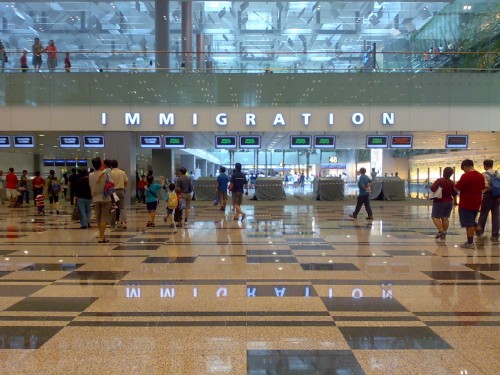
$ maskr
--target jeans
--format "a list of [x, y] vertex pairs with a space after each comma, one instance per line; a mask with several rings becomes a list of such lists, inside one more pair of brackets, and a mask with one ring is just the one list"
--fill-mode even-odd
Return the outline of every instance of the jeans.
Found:
[[483, 234], [485, 229], [488, 216], [491, 210], [492, 218], [492, 237], [497, 238], [499, 237], [499, 227], [500, 223], [499, 219], [500, 203], [494, 198], [492, 196], [491, 192], [484, 192], [483, 197], [478, 224], [481, 228], [481, 231], [477, 231], [478, 234]]
[[91, 207], [92, 199], [77, 198], [77, 204], [80, 211], [80, 222], [81, 226], [87, 226], [87, 228], [90, 224], [91, 218]]
[[358, 217], [357, 216], [363, 205], [364, 204], [367, 213], [369, 217], [372, 217], [372, 209], [371, 209], [369, 196], [368, 194], [366, 195], [358, 195], [356, 208], [353, 214], [354, 217]]
[[21, 190], [19, 191], [21, 196], [20, 201], [21, 202], [23, 202], [25, 196], [25, 201], [28, 205], [29, 203], [29, 191], [27, 190]]

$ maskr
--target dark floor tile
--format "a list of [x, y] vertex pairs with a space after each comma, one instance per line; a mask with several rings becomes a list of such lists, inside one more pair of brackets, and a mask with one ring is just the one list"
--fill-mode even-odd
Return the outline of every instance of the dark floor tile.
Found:
[[19, 270], [20, 271], [73, 271], [84, 265], [85, 264], [65, 263], [35, 263]]
[[0, 285], [0, 297], [11, 297], [24, 296], [26, 297], [32, 294], [45, 287], [45, 285]]
[[131, 271], [75, 271], [63, 277], [63, 279], [82, 280], [120, 280]]
[[0, 271], [0, 278], [9, 274], [13, 272], [14, 271]]
[[30, 327], [26, 326], [0, 326], [0, 349], [38, 349], [60, 331], [64, 327], [42, 326], [34, 326]]
[[293, 254], [291, 250], [247, 250], [247, 255], [250, 256], [256, 256], [275, 255], [281, 256], [288, 255], [293, 256]]
[[472, 271], [421, 271], [426, 275], [436, 280], [495, 280], [494, 278], [484, 275], [478, 272]]
[[500, 271], [500, 264], [496, 263], [498, 264], [465, 264], [465, 266], [472, 269], [476, 271]]
[[256, 292], [253, 294], [257, 297], [317, 297], [317, 292], [311, 285], [307, 284], [305, 285], [247, 285], [247, 296], [254, 291]]
[[305, 244], [303, 245], [289, 245], [290, 249], [293, 250], [312, 250], [316, 251], [321, 250], [334, 250], [334, 247], [330, 245], [327, 244], [323, 245], [309, 245]]
[[305, 264], [301, 263], [302, 270], [310, 271], [314, 270], [321, 271], [360, 271], [354, 264], [350, 263], [309, 263]]
[[384, 252], [393, 256], [431, 256], [435, 255], [434, 253], [424, 250], [419, 250], [421, 251], [415, 250], [384, 250]]
[[363, 297], [359, 298], [347, 297], [335, 297], [331, 298], [323, 297], [321, 299], [329, 311], [378, 312], [396, 312], [409, 311], [394, 298], [370, 297]]
[[157, 250], [162, 245], [145, 245], [136, 244], [132, 245], [120, 245], [116, 247], [115, 247], [111, 250], [135, 250], [133, 251], [141, 250], [145, 250], [149, 251], [153, 250]]
[[98, 298], [84, 297], [28, 297], [24, 299], [6, 309], [5, 311], [46, 311], [75, 312], [82, 312], [92, 304]]
[[149, 257], [142, 262], [143, 263], [194, 263], [196, 259], [196, 257]]
[[170, 238], [160, 238], [156, 237], [154, 238], [133, 238], [127, 241], [127, 243], [162, 243], [166, 242], [170, 240]]
[[0, 250], [0, 256], [6, 256], [11, 254], [15, 252], [16, 251], [8, 250]]
[[453, 349], [450, 345], [428, 327], [338, 327], [352, 349], [380, 350], [395, 349]]
[[246, 236], [248, 238], [282, 238], [282, 235], [278, 234], [251, 234]]
[[294, 257], [276, 256], [273, 256], [269, 257], [247, 257], [247, 263], [296, 263], [298, 262], [296, 258]]
[[278, 375], [284, 374], [291, 375], [317, 374], [326, 375], [362, 375], [364, 372], [354, 355], [350, 350], [288, 350], [249, 350], [247, 353], [247, 375], [254, 375], [261, 374]]
[[289, 237], [285, 237], [284, 239], [289, 243], [325, 243], [325, 240], [322, 238], [309, 238]]

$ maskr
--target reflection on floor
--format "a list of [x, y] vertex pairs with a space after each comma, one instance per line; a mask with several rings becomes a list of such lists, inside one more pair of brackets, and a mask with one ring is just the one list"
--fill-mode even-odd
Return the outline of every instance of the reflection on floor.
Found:
[[60, 215], [37, 216], [33, 207], [10, 209], [0, 205], [0, 356], [3, 374], [410, 374], [499, 374], [498, 342], [500, 321], [499, 286], [499, 244], [487, 240], [477, 243], [476, 249], [461, 249], [457, 245], [465, 241], [465, 231], [459, 228], [456, 210], [446, 241], [435, 239], [427, 201], [374, 202], [374, 221], [348, 219], [355, 201], [325, 202], [292, 199], [285, 202], [245, 202], [246, 221], [234, 221], [229, 207], [224, 214], [208, 202], [197, 202], [188, 228], [170, 229], [159, 215], [155, 228], [146, 228], [145, 206], [136, 204], [129, 211], [128, 229], [108, 229], [109, 244], [97, 244], [95, 229], [81, 230], [79, 223], [71, 221], [71, 207], [65, 207]]

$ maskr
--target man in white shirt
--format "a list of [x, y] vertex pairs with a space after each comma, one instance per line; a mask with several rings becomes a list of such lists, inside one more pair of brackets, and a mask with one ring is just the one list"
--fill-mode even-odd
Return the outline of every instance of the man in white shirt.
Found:
[[106, 243], [110, 241], [105, 238], [105, 231], [110, 219], [111, 204], [112, 204], [110, 195], [104, 196], [104, 187], [106, 183], [106, 178], [101, 178], [99, 182], [98, 179], [105, 167], [100, 157], [96, 158], [92, 159], [92, 166], [94, 167], [95, 171], [89, 174], [89, 185], [90, 185], [96, 218], [97, 226], [99, 230], [99, 238], [98, 243]]
[[496, 172], [493, 168], [493, 160], [487, 158], [483, 163], [484, 172], [483, 173], [485, 180], [485, 188], [483, 192], [482, 201], [480, 212], [480, 216], [478, 220], [478, 224], [476, 228], [476, 236], [482, 239], [484, 238], [484, 232], [488, 216], [491, 211], [492, 225], [491, 242], [499, 242], [499, 229], [500, 223], [499, 219], [500, 203], [496, 198], [493, 198], [491, 190], [491, 178]]
[[119, 221], [117, 228], [120, 229], [127, 229], [127, 213], [125, 207], [125, 196], [126, 188], [128, 184], [128, 178], [126, 174], [123, 170], [118, 168], [118, 163], [116, 160], [112, 160], [111, 167], [112, 165], [111, 177], [114, 182], [115, 186], [115, 191], [120, 200], [117, 203], [118, 208], [116, 211], [116, 220]]

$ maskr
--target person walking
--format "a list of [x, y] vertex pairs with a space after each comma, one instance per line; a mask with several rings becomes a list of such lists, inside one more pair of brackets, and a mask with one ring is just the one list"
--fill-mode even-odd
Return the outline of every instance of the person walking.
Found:
[[357, 204], [354, 212], [349, 217], [356, 220], [359, 213], [363, 205], [365, 206], [365, 209], [368, 215], [366, 220], [373, 220], [373, 214], [371, 209], [369, 196], [370, 188], [372, 181], [366, 174], [366, 168], [360, 168], [359, 172], [360, 176], [358, 180], [359, 193], [357, 199]]
[[461, 168], [464, 172], [460, 179], [456, 185], [456, 190], [459, 191], [459, 215], [461, 227], [466, 228], [467, 241], [459, 246], [466, 249], [475, 249], [474, 236], [477, 225], [476, 218], [481, 206], [483, 188], [485, 190], [485, 178], [481, 173], [475, 170], [473, 161], [469, 159], [464, 159], [461, 164]]
[[27, 170], [23, 170], [22, 175], [20, 178], [19, 185], [19, 191], [21, 196], [20, 199], [20, 203], [22, 203], [24, 199], [27, 205], [28, 203], [29, 205], [29, 198], [28, 183]]
[[118, 208], [117, 207], [116, 214], [117, 228], [122, 229], [127, 229], [127, 214], [125, 204], [125, 198], [126, 188], [128, 184], [128, 177], [124, 170], [118, 168], [118, 161], [112, 159], [111, 164], [111, 177], [114, 182], [115, 186], [115, 192], [119, 199], [116, 203]]
[[483, 160], [483, 167], [485, 171], [483, 174], [485, 181], [485, 188], [483, 192], [482, 201], [478, 223], [476, 230], [476, 234], [477, 238], [483, 240], [484, 238], [484, 231], [489, 213], [491, 212], [491, 222], [492, 230], [490, 238], [492, 242], [499, 242], [499, 228], [500, 224], [499, 220], [500, 210], [500, 202], [498, 198], [493, 197], [492, 190], [492, 178], [500, 172], [493, 169], [493, 160], [489, 159]]
[[12, 166], [10, 169], [9, 167], [9, 172], [6, 176], [6, 192], [7, 198], [9, 202], [9, 207], [17, 207], [17, 202], [19, 193], [17, 189], [19, 181], [17, 177], [14, 172], [14, 168]]
[[182, 196], [185, 201], [185, 203], [184, 226], [188, 226], [189, 217], [191, 205], [191, 199], [192, 185], [190, 177], [186, 176], [187, 170], [184, 166], [179, 169], [180, 175], [177, 179], [176, 183], [176, 187], [180, 189]]
[[61, 182], [55, 174], [55, 170], [50, 170], [49, 175], [46, 180], [47, 193], [49, 200], [49, 213], [52, 214], [54, 205], [56, 209], [56, 214], [59, 215], [59, 196], [61, 189]]
[[111, 199], [109, 195], [104, 196], [104, 187], [106, 183], [106, 178], [101, 178], [98, 182], [98, 177], [103, 173], [105, 166], [100, 157], [92, 159], [93, 172], [89, 174], [89, 182], [95, 213], [97, 226], [99, 231], [98, 236], [98, 243], [104, 244], [110, 241], [106, 239], [105, 234], [106, 228], [109, 223], [111, 212]]
[[241, 215], [241, 222], [245, 219], [247, 215], [241, 208], [244, 191], [244, 189], [247, 189], [247, 195], [248, 193], [248, 183], [245, 174], [241, 171], [242, 167], [241, 163], [235, 163], [235, 169], [231, 177], [232, 191], [232, 201], [234, 208], [235, 212], [234, 216], [234, 220], [239, 220], [239, 215]]
[[145, 227], [155, 227], [155, 222], [154, 224], [158, 204], [159, 194], [162, 188], [165, 189], [165, 178], [162, 176], [160, 176], [161, 184], [154, 183], [154, 175], [148, 175], [146, 179], [147, 182], [147, 186], [145, 190], [146, 198], [146, 206], [148, 217], [148, 221]]
[[435, 198], [433, 201], [431, 217], [434, 224], [438, 230], [438, 232], [435, 236], [436, 239], [445, 239], [448, 227], [449, 227], [449, 219], [453, 206], [454, 200], [456, 204], [456, 194], [455, 185], [451, 178], [454, 172], [453, 168], [447, 166], [443, 171], [443, 177], [436, 180], [429, 189], [433, 192], [436, 192], [441, 187], [441, 198]]
[[225, 211], [227, 200], [227, 193], [229, 181], [229, 178], [225, 172], [226, 172], [226, 168], [222, 166], [221, 166], [219, 171], [221, 172], [217, 178], [217, 189], [216, 189], [219, 202], [220, 206], [220, 211]]
[[72, 168], [71, 170], [71, 174], [68, 178], [70, 194], [70, 204], [73, 205], [74, 203], [74, 199], [75, 195], [74, 191], [76, 186], [76, 184], [79, 178], [79, 172], [77, 175], [77, 171], [76, 168]]
[[83, 168], [78, 170], [78, 179], [72, 183], [73, 203], [77, 205], [80, 212], [80, 229], [84, 229], [91, 228], [91, 214], [92, 194], [90, 186], [88, 173], [86, 169]]
[[[44, 178], [42, 177], [41, 176], [40, 171], [35, 171], [35, 176], [32, 182], [33, 196], [35, 198], [39, 195], [43, 195], [43, 192], [45, 184], [46, 183]], [[37, 204], [35, 201], [35, 206], [37, 206]]]

